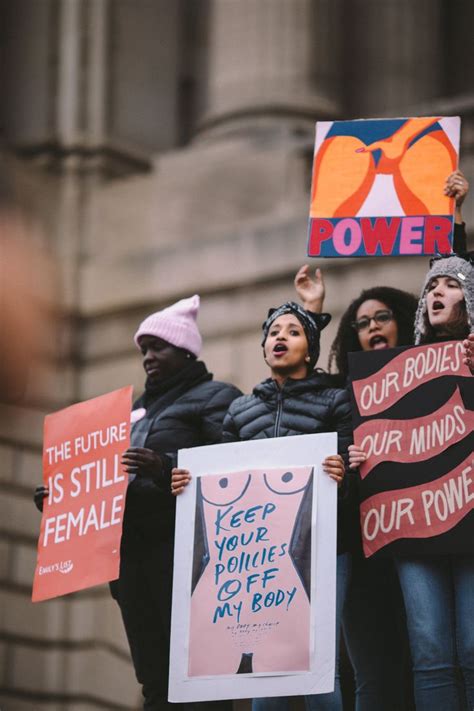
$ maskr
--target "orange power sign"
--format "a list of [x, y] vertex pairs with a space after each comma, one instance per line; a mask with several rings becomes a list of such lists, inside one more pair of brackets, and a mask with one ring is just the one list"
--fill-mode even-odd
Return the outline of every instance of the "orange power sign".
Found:
[[34, 602], [51, 598], [100, 584], [117, 578], [119, 574], [121, 532], [128, 478], [121, 465], [121, 455], [129, 446], [132, 387], [128, 386], [92, 400], [77, 404], [47, 416], [44, 425], [43, 474], [44, 484], [50, 492], [44, 503], [32, 597]]

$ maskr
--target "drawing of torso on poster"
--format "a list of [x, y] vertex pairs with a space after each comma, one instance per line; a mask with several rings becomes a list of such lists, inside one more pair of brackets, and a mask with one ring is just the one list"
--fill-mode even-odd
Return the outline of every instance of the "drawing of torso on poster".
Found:
[[181, 534], [176, 538], [170, 677], [170, 698], [173, 702], [315, 693], [331, 691], [334, 683], [336, 520], [336, 485], [322, 473], [321, 463], [327, 454], [337, 450], [336, 434], [319, 434], [221, 445], [180, 451], [179, 465], [191, 470], [193, 477], [190, 489], [178, 501], [176, 528]]
[[[293, 467], [280, 469], [236, 472], [226, 476], [203, 476], [198, 478], [197, 484], [190, 636], [189, 676], [244, 673], [309, 671], [310, 666], [309, 654], [312, 502], [313, 498], [313, 476], [311, 467]], [[202, 654], [202, 638], [209, 644], [206, 655]]]
[[460, 136], [460, 117], [422, 117], [415, 118], [351, 120], [351, 121], [317, 122], [312, 182], [308, 243], [308, 255], [315, 257], [342, 257], [441, 254], [452, 253], [454, 200], [446, 196], [443, 190], [446, 177], [457, 168]]

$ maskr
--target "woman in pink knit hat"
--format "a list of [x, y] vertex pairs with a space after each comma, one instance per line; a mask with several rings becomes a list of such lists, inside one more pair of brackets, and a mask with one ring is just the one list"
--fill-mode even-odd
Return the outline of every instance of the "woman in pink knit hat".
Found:
[[[177, 449], [211, 444], [220, 441], [223, 419], [229, 405], [240, 393], [235, 387], [213, 380], [204, 363], [197, 360], [203, 343], [196, 322], [200, 299], [195, 295], [149, 316], [141, 323], [133, 339], [142, 355], [146, 375], [145, 392], [134, 405], [131, 446], [123, 455], [123, 462], [130, 478], [126, 503], [122, 544], [120, 578], [110, 586], [120, 606], [138, 681], [143, 685], [144, 707], [147, 711], [187, 707], [168, 703], [167, 696], [174, 534], [175, 500], [170, 493], [171, 469], [176, 463]], [[231, 708], [227, 701], [215, 707], [224, 709]]]
[[[203, 362], [197, 360], [203, 343], [196, 322], [200, 300], [195, 294], [149, 316], [141, 323], [133, 339], [141, 353], [146, 376], [145, 391], [134, 404], [132, 415], [131, 446], [123, 455], [123, 464], [129, 476], [121, 546], [120, 577], [109, 586], [120, 607], [137, 678], [143, 689], [144, 711], [163, 711], [167, 709], [191, 709], [202, 705], [168, 704], [169, 653], [175, 513], [175, 499], [171, 494], [171, 468], [175, 466], [178, 449], [220, 442], [224, 416], [231, 402], [242, 393], [231, 385], [215, 381]], [[216, 711], [231, 711], [231, 701], [204, 705]]]

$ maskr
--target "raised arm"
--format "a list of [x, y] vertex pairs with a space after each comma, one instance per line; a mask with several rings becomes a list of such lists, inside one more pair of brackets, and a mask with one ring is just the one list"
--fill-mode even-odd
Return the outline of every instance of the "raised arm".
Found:
[[444, 194], [449, 197], [455, 199], [455, 224], [463, 224], [461, 208], [469, 190], [469, 184], [462, 172], [458, 169], [449, 175], [446, 180], [444, 188]]
[[308, 265], [303, 265], [298, 271], [294, 280], [294, 285], [299, 298], [305, 310], [315, 313], [322, 313], [324, 304], [325, 292], [325, 286], [323, 276], [321, 270], [317, 267], [312, 277]]

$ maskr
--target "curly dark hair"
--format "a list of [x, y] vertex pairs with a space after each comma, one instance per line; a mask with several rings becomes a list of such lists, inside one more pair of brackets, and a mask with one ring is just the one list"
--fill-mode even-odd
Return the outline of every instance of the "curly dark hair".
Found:
[[329, 372], [334, 372], [334, 364], [341, 380], [346, 381], [348, 374], [348, 353], [361, 350], [358, 334], [350, 324], [356, 319], [356, 314], [360, 306], [367, 300], [378, 300], [392, 310], [398, 329], [398, 346], [412, 345], [414, 341], [414, 321], [418, 303], [418, 299], [414, 295], [396, 288], [383, 287], [375, 287], [362, 291], [359, 297], [353, 300], [342, 316], [339, 325], [337, 333], [331, 347], [328, 364]]

